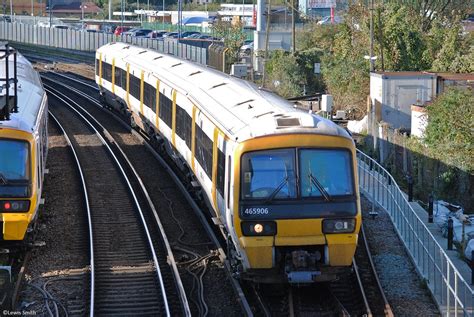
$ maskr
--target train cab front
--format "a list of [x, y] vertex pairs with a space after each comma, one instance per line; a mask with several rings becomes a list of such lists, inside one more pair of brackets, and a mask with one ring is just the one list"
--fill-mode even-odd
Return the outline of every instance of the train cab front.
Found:
[[295, 147], [299, 138], [289, 138], [282, 136], [273, 148], [268, 148], [269, 142], [265, 142], [267, 149], [253, 149], [243, 152], [240, 159], [238, 206], [238, 219], [234, 222], [242, 251], [242, 278], [258, 282], [309, 283], [330, 281], [337, 279], [339, 275], [350, 269], [355, 251], [361, 220], [356, 178], [355, 152], [350, 142], [344, 139], [327, 136], [318, 137]]
[[23, 140], [0, 137], [0, 217], [2, 231], [0, 238], [0, 245], [4, 246], [20, 242], [25, 238], [25, 234], [32, 218], [34, 214], [35, 205], [34, 192], [36, 192], [32, 185], [32, 170], [30, 142]]

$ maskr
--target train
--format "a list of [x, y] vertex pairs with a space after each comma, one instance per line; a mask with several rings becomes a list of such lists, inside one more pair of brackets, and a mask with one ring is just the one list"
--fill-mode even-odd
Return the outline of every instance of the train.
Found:
[[327, 119], [295, 108], [293, 104], [277, 95], [254, 84], [199, 64], [155, 51], [123, 43], [117, 42], [102, 46], [96, 52], [95, 78], [102, 100], [106, 105], [127, 116], [131, 123], [163, 147], [179, 169], [184, 169], [189, 176], [189, 181], [199, 185], [203, 198], [209, 207], [213, 223], [220, 227], [227, 244], [227, 255], [235, 277], [259, 283], [293, 283], [302, 284], [332, 281], [350, 269], [355, 251], [361, 222], [360, 202], [355, 145], [348, 132]]
[[29, 230], [37, 220], [39, 207], [42, 201], [43, 180], [46, 169], [46, 162], [48, 150], [48, 133], [47, 129], [48, 117], [48, 100], [39, 75], [27, 59], [8, 44], [0, 49], [0, 82], [1, 86], [0, 97], [0, 210], [2, 231], [0, 237], [0, 247], [25, 243]]

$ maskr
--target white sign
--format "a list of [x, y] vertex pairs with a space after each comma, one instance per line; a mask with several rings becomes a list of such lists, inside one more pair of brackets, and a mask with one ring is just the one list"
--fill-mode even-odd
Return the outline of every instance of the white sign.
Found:
[[316, 74], [320, 74], [321, 70], [320, 72], [320, 65], [321, 67], [320, 63], [314, 63], [314, 73]]
[[308, 0], [308, 7], [311, 8], [335, 8], [336, 6], [336, 0]]

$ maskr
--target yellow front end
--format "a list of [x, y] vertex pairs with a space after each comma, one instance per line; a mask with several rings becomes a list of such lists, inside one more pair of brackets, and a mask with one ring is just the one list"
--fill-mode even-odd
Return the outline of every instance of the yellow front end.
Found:
[[[2, 240], [7, 241], [22, 241], [25, 237], [27, 229], [35, 215], [37, 210], [38, 174], [36, 155], [36, 148], [35, 141], [32, 135], [22, 131], [2, 128], [0, 131], [0, 140], [19, 141], [24, 141], [28, 143], [29, 149], [28, 168], [27, 175], [29, 184], [28, 197], [16, 197], [0, 195], [0, 218], [3, 224], [2, 233]], [[14, 211], [14, 207], [19, 203], [30, 205], [21, 211]], [[15, 156], [9, 153], [8, 159], [16, 160]]]
[[[263, 150], [289, 148], [301, 148], [348, 149], [352, 155], [351, 162], [353, 174], [354, 194], [353, 202], [355, 213], [350, 217], [355, 223], [354, 230], [349, 233], [323, 233], [323, 222], [325, 218], [312, 217], [305, 217], [301, 219], [274, 219], [270, 220], [276, 223], [276, 234], [269, 236], [248, 236], [242, 232], [241, 223], [246, 221], [239, 212], [241, 196], [241, 176], [240, 164], [236, 164], [236, 169], [234, 175], [235, 185], [234, 198], [234, 227], [238, 236], [241, 249], [245, 255], [247, 263], [244, 263], [244, 271], [249, 271], [270, 269], [274, 271], [279, 269], [278, 249], [298, 250], [315, 249], [322, 250], [323, 257], [320, 261], [324, 267], [347, 267], [351, 265], [353, 256], [355, 252], [361, 221], [360, 202], [358, 188], [357, 165], [355, 148], [351, 139], [340, 137], [309, 134], [292, 135], [288, 134], [268, 137], [263, 137], [244, 142], [238, 146], [235, 155], [238, 161], [244, 153]], [[287, 211], [290, 213], [298, 211], [296, 207]], [[265, 222], [265, 216], [261, 216], [262, 221]], [[270, 209], [275, 205], [269, 204]]]

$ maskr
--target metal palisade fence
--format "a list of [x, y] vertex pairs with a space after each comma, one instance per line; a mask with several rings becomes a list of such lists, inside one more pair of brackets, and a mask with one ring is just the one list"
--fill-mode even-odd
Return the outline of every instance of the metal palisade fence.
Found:
[[359, 181], [359, 185], [362, 192], [368, 195], [370, 199], [382, 206], [389, 214], [397, 232], [408, 251], [419, 272], [426, 281], [428, 287], [444, 315], [449, 316], [473, 316], [473, 303], [474, 293], [469, 284], [465, 281], [444, 250], [414, 210], [392, 176], [379, 164], [361, 151], [357, 150]]
[[178, 43], [178, 39], [167, 39], [163, 40], [159, 39], [143, 38], [128, 36], [118, 36], [109, 33], [95, 32], [88, 32], [76, 30], [42, 27], [35, 25], [19, 23], [0, 22], [0, 39], [10, 41], [28, 44], [53, 47], [80, 51], [93, 52], [101, 46], [111, 42], [124, 42], [139, 46], [156, 50], [163, 53], [167, 53], [205, 65], [207, 64], [207, 49], [182, 43]]

